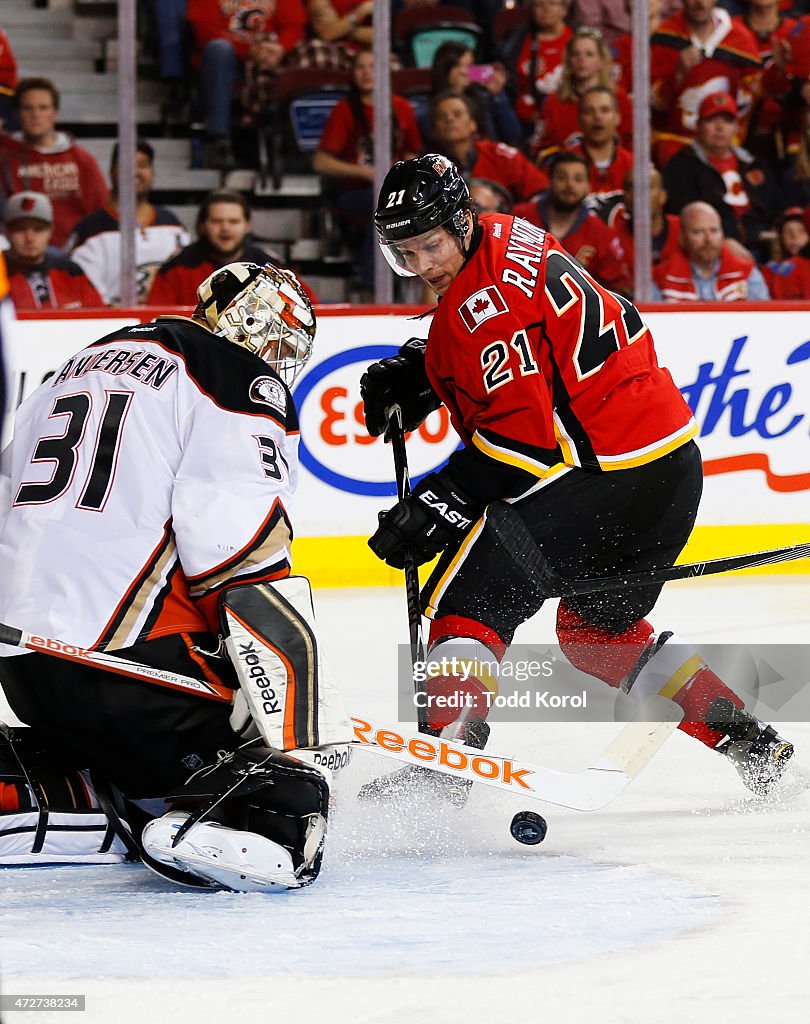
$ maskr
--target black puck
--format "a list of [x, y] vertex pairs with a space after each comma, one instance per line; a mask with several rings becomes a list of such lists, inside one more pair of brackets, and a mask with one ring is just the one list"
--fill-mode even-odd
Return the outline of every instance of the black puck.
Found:
[[547, 823], [541, 815], [530, 811], [523, 811], [515, 814], [510, 825], [510, 831], [515, 840], [524, 845], [537, 845], [545, 839], [547, 832]]

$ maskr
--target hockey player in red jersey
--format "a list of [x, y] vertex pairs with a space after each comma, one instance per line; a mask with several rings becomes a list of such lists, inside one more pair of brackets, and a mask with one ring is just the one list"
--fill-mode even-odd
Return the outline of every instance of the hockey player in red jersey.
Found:
[[[298, 421], [288, 387], [310, 354], [315, 328], [314, 310], [294, 275], [269, 264], [231, 263], [202, 282], [194, 317], [161, 317], [152, 323], [121, 328], [70, 358], [20, 406], [0, 477], [0, 555], [4, 568], [0, 621], [45, 639], [35, 653], [0, 645], [0, 682], [13, 713], [29, 727], [0, 730], [0, 863], [105, 862], [133, 852], [160, 873], [189, 884], [267, 891], [304, 886], [317, 878], [325, 835], [330, 767], [345, 753], [334, 745], [349, 738], [348, 721], [319, 653], [307, 579], [290, 575], [291, 503], [297, 480]], [[170, 797], [171, 810], [144, 825], [132, 800]], [[128, 661], [125, 675], [82, 658], [79, 649]]]
[[[492, 213], [479, 217], [456, 167], [442, 155], [429, 154], [393, 165], [382, 186], [375, 221], [387, 262], [401, 275], [419, 276], [440, 298], [426, 344], [412, 339], [397, 355], [370, 366], [361, 382], [367, 426], [372, 436], [384, 433], [391, 404], [399, 404], [408, 431], [443, 402], [463, 443], [444, 468], [425, 477], [409, 496], [384, 513], [369, 546], [385, 562], [399, 568], [409, 553], [419, 565], [442, 553], [421, 597], [431, 623], [428, 658], [438, 666], [461, 644], [481, 664], [502, 656], [518, 625], [539, 610], [545, 595], [503, 554], [487, 521], [487, 505], [507, 498], [547, 560], [563, 576], [600, 576], [673, 564], [692, 530], [702, 489], [702, 463], [694, 438], [698, 427], [668, 371], [658, 365], [651, 333], [632, 302], [600, 286], [550, 234], [520, 218]], [[763, 791], [781, 774], [794, 748], [743, 710], [741, 700], [709, 669], [696, 650], [669, 632], [656, 632], [646, 618], [662, 589], [656, 584], [618, 592], [599, 592], [560, 601], [556, 628], [563, 651], [574, 665], [641, 700], [662, 691], [684, 708], [683, 730], [731, 759], [750, 788]], [[427, 673], [427, 727], [483, 746], [493, 681]], [[437, 696], [461, 692], [469, 713], [465, 722]], [[412, 769], [380, 781], [380, 794], [401, 785]]]

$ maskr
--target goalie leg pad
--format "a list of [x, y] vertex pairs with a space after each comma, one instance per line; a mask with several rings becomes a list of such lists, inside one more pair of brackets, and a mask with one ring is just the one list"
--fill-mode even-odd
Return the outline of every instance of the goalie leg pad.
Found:
[[182, 788], [170, 797], [175, 807], [168, 814], [147, 824], [141, 839], [149, 866], [175, 881], [240, 891], [275, 891], [299, 888], [313, 883], [319, 874], [324, 848], [329, 805], [329, 786], [322, 772], [292, 757], [259, 745], [221, 753], [217, 762], [195, 773]]
[[350, 742], [353, 735], [345, 708], [326, 664], [317, 638], [310, 585], [306, 577], [290, 577], [273, 583], [236, 586], [226, 590], [220, 601], [220, 614], [228, 652], [237, 672], [240, 686], [231, 719], [232, 728], [244, 739], [256, 738], [251, 725], [269, 746], [282, 751]]
[[120, 829], [129, 830], [127, 823], [117, 813], [115, 823], [106, 815], [89, 773], [69, 767], [56, 756], [52, 755], [33, 729], [0, 725], [0, 865], [31, 865], [85, 863], [97, 864], [120, 863], [133, 857], [130, 851], [135, 844], [122, 842], [117, 833]]

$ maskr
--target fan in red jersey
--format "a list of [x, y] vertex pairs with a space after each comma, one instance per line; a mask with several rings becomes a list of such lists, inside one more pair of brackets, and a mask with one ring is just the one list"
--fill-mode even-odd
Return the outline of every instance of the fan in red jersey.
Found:
[[580, 140], [579, 103], [586, 90], [592, 86], [601, 85], [612, 89], [616, 97], [621, 119], [620, 135], [625, 146], [632, 146], [632, 105], [625, 89], [614, 84], [610, 52], [598, 33], [586, 27], [579, 27], [565, 46], [563, 70], [558, 88], [546, 99], [536, 125], [535, 135], [532, 141], [532, 149], [542, 160], [556, 149], [573, 145]]
[[517, 204], [513, 211], [515, 215], [552, 232], [564, 248], [603, 286], [624, 293], [629, 291], [630, 281], [622, 247], [616, 233], [585, 205], [590, 188], [588, 166], [584, 157], [571, 151], [555, 154], [551, 162], [551, 177], [548, 192], [535, 201]]
[[435, 97], [431, 105], [431, 119], [434, 138], [439, 148], [454, 160], [466, 176], [496, 181], [509, 190], [513, 201], [527, 200], [548, 186], [548, 176], [518, 150], [503, 143], [479, 138], [479, 127], [475, 119], [474, 101], [468, 96], [447, 90]]
[[661, 23], [651, 39], [651, 83], [658, 138], [656, 149], [656, 162], [660, 167], [696, 135], [699, 105], [709, 95], [720, 92], [730, 93], [735, 98], [744, 134], [762, 74], [762, 64], [756, 40], [745, 24], [734, 24], [728, 12], [712, 0], [684, 0], [683, 12]]
[[529, 24], [516, 27], [501, 43], [499, 53], [516, 78], [517, 96], [515, 107], [518, 116], [528, 129], [537, 119], [546, 98], [557, 89], [561, 75], [564, 49], [574, 31], [565, 22], [569, 4], [568, 0], [533, 0], [529, 3], [530, 19]]
[[[397, 355], [370, 366], [361, 381], [367, 427], [373, 436], [386, 431], [390, 405], [400, 404], [404, 429], [411, 430], [442, 403], [463, 443], [444, 467], [421, 480], [410, 495], [382, 514], [369, 546], [386, 563], [401, 569], [407, 556], [419, 564], [441, 555], [421, 597], [431, 624], [426, 683], [426, 729], [484, 744], [494, 680], [483, 672], [462, 676], [441, 669], [463, 645], [474, 661], [488, 665], [501, 658], [517, 626], [539, 610], [545, 596], [488, 525], [487, 505], [505, 498], [550, 564], [564, 577], [609, 575], [674, 563], [693, 527], [703, 485], [694, 418], [667, 370], [658, 365], [651, 334], [634, 304], [600, 286], [548, 232], [511, 215], [478, 215], [456, 166], [437, 153], [395, 164], [383, 182], [375, 220], [385, 258], [399, 274], [419, 277], [440, 297], [426, 344], [412, 339]], [[665, 690], [685, 711], [682, 730], [728, 755], [750, 787], [764, 789], [780, 774], [793, 747], [750, 717], [751, 735], [763, 738], [741, 750], [718, 711], [742, 714], [740, 699], [711, 671], [696, 650], [669, 632], [657, 633], [646, 619], [661, 590], [656, 584], [619, 592], [598, 592], [561, 601], [556, 619], [559, 642], [572, 664], [639, 699]], [[380, 797], [422, 783], [426, 772], [409, 768], [379, 783]]]
[[56, 127], [61, 96], [51, 81], [44, 78], [32, 77], [21, 80], [17, 86], [15, 100], [21, 129], [12, 133], [0, 132], [0, 188], [9, 193], [33, 191], [47, 195], [53, 207], [53, 246], [63, 247], [73, 228], [80, 219], [107, 201], [108, 189], [102, 173], [94, 157], [70, 136]]
[[622, 192], [625, 178], [633, 164], [633, 153], [622, 146], [617, 130], [620, 122], [620, 115], [615, 93], [605, 86], [595, 86], [586, 90], [581, 99], [579, 114], [583, 134], [580, 142], [570, 147], [570, 151], [582, 155], [587, 162], [590, 175], [590, 195], [594, 203], [604, 203], [613, 196]]

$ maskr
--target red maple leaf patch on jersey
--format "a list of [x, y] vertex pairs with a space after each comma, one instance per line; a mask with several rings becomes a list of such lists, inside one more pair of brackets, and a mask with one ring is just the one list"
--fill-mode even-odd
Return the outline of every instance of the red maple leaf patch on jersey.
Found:
[[471, 333], [484, 321], [507, 311], [508, 307], [498, 288], [494, 286], [488, 286], [477, 291], [466, 300], [459, 308], [459, 313], [465, 325]]

